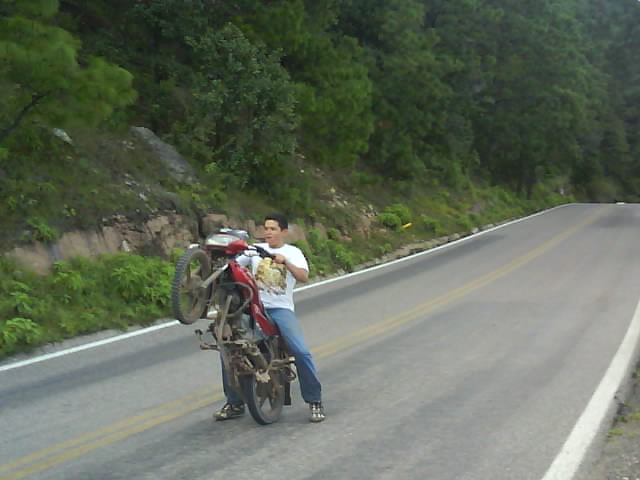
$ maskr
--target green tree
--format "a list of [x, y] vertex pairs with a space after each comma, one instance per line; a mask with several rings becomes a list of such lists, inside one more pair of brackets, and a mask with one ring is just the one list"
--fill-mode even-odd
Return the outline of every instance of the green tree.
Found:
[[[591, 58], [600, 71], [606, 74], [607, 98], [601, 108], [598, 128], [586, 144], [585, 148], [592, 161], [600, 164], [598, 170], [601, 176], [611, 177], [632, 200], [637, 202], [640, 183], [640, 96], [640, 2], [613, 2], [602, 0], [585, 2], [581, 19], [592, 40], [593, 49]], [[593, 170], [586, 170], [592, 175], [586, 175], [577, 170], [575, 174], [582, 188], [589, 188], [589, 182], [597, 185], [598, 176], [593, 174]]]
[[494, 181], [509, 184], [517, 191], [530, 195], [541, 174], [552, 167], [567, 171], [581, 156], [580, 139], [589, 129], [594, 113], [593, 102], [600, 98], [598, 72], [589, 61], [583, 49], [584, 37], [576, 20], [576, 5], [569, 1], [531, 0], [526, 1], [496, 0], [493, 4], [505, 12], [495, 26], [496, 38], [496, 67], [475, 120], [477, 148]]
[[294, 112], [294, 89], [287, 73], [279, 63], [279, 57], [251, 43], [238, 28], [231, 23], [218, 31], [210, 30], [203, 36], [187, 39], [194, 56], [199, 59], [198, 67], [193, 79], [193, 96], [187, 108], [188, 112], [185, 122], [176, 126], [176, 133], [184, 151], [197, 161], [208, 166], [210, 171], [218, 171], [237, 176], [236, 186], [242, 187], [246, 184], [260, 188], [267, 188], [272, 180], [282, 173], [288, 158], [293, 154], [296, 145], [295, 130], [297, 118]]
[[282, 63], [296, 84], [297, 111], [300, 117], [299, 142], [307, 157], [318, 163], [338, 167], [352, 167], [359, 155], [367, 151], [369, 137], [373, 129], [372, 102], [372, 85], [368, 76], [367, 59], [365, 53], [354, 38], [337, 34], [331, 31], [337, 20], [340, 0], [307, 1], [295, 0], [288, 2], [258, 2], [254, 10], [243, 15], [243, 28], [254, 42], [265, 42], [268, 48], [282, 53]]
[[339, 28], [347, 35], [355, 37], [369, 53], [371, 59], [370, 76], [373, 82], [373, 109], [375, 117], [375, 128], [365, 162], [392, 177], [409, 179], [426, 175], [427, 171], [447, 168], [441, 154], [448, 104], [453, 94], [446, 78], [455, 67], [449, 59], [438, 55], [434, 48], [439, 39], [435, 33], [425, 30], [425, 3], [417, 0], [364, 0], [346, 5], [343, 9]]
[[136, 96], [131, 86], [132, 74], [97, 57], [79, 58], [80, 42], [65, 30], [47, 23], [48, 19], [57, 11], [57, 1], [25, 0], [4, 5], [0, 27], [0, 84], [4, 93], [0, 102], [0, 142], [16, 131], [27, 117], [52, 126], [61, 126], [71, 120], [77, 120], [94, 123], [108, 117], [114, 109], [131, 103]]

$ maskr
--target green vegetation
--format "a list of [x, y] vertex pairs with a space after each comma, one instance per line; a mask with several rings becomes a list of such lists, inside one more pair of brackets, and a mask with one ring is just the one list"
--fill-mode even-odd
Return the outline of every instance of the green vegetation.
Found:
[[[208, 1], [150, 0], [145, 2], [54, 0], [4, 2], [0, 8], [0, 84], [6, 94], [0, 107], [0, 144], [3, 167], [13, 167], [25, 155], [35, 155], [38, 161], [61, 162], [62, 158], [35, 151], [34, 136], [42, 141], [43, 129], [81, 123], [114, 129], [142, 123], [173, 143], [197, 167], [209, 174], [209, 185], [219, 191], [242, 188], [272, 195], [297, 214], [308, 214], [309, 200], [291, 176], [295, 155], [304, 155], [305, 163], [344, 172], [355, 168], [361, 180], [419, 187], [426, 182], [454, 190], [467, 188], [470, 182], [498, 185], [531, 198], [537, 186], [562, 177], [564, 191], [588, 200], [638, 199], [640, 136], [637, 131], [640, 34], [637, 28], [640, 6], [633, 2], [570, 0], [531, 0], [519, 3], [506, 0], [436, 0], [426, 3], [415, 0], [303, 0], [270, 2], [250, 0], [212, 7]], [[1, 183], [18, 180], [9, 168]]]
[[27, 118], [32, 122], [39, 121], [61, 127], [72, 120], [93, 123], [106, 118], [117, 108], [130, 104], [136, 96], [131, 86], [133, 76], [124, 69], [95, 56], [79, 57], [80, 42], [67, 31], [49, 22], [51, 17], [57, 13], [57, 2], [52, 0], [28, 0], [21, 2], [4, 2], [0, 15], [2, 22], [0, 26], [0, 82], [3, 92], [3, 102], [0, 111], [0, 143], [14, 133]]
[[623, 436], [624, 434], [624, 432], [619, 428], [611, 428], [608, 434], [608, 438], [616, 437], [617, 436]]
[[[573, 200], [603, 202], [640, 201], [640, 2], [603, 0], [317, 0], [212, 2], [208, 0], [93, 0], [19, 0], [0, 3], [0, 250], [35, 241], [52, 243], [68, 230], [97, 228], [119, 215], [134, 223], [166, 210], [196, 216], [211, 212], [256, 219], [271, 210], [281, 210], [311, 229], [305, 244], [315, 276], [352, 269], [403, 244], [473, 228]], [[96, 312], [75, 310], [76, 294], [67, 305], [48, 298], [60, 267], [49, 277], [36, 277], [14, 267], [3, 267], [0, 331], [4, 351], [93, 329], [149, 321], [153, 312], [145, 309], [139, 318], [129, 315], [136, 301], [150, 301], [138, 291], [147, 267], [132, 255], [130, 267], [120, 264], [120, 280], [105, 276], [103, 263], [70, 263], [89, 283], [106, 281], [128, 285], [108, 299], [91, 298]], [[145, 126], [176, 148], [194, 170], [199, 183], [175, 179], [148, 146], [129, 133], [130, 126]], [[86, 330], [70, 326], [69, 311], [85, 317]], [[158, 292], [151, 304], [163, 309]], [[39, 311], [60, 312], [46, 318]], [[361, 228], [364, 214], [371, 224]]]
[[125, 329], [131, 325], [144, 325], [168, 314], [169, 291], [173, 273], [173, 265], [163, 260], [125, 254], [105, 256], [96, 261], [83, 258], [56, 262], [51, 275], [43, 277], [34, 274], [5, 259], [0, 260], [0, 290], [7, 293], [0, 301], [0, 356], [16, 352], [51, 341], [57, 341], [80, 334], [89, 333], [108, 328]]

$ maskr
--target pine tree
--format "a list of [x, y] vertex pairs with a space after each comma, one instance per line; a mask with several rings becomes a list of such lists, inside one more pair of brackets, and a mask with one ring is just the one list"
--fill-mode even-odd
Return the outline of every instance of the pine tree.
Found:
[[13, 133], [29, 118], [49, 126], [61, 127], [71, 120], [95, 123], [109, 116], [114, 109], [131, 103], [136, 95], [131, 87], [132, 74], [100, 58], [80, 56], [80, 41], [63, 29], [49, 23], [51, 18], [57, 11], [58, 4], [57, 0], [22, 0], [3, 4], [0, 14], [0, 82], [3, 94], [0, 106], [0, 142]]

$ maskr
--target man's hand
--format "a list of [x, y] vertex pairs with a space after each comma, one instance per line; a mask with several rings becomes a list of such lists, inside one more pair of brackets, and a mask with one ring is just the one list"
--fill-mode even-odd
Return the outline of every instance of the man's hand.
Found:
[[273, 261], [278, 264], [284, 264], [285, 266], [291, 273], [296, 280], [300, 282], [306, 282], [308, 279], [308, 271], [302, 268], [297, 267], [291, 263], [287, 261], [286, 257], [282, 254], [276, 253]]

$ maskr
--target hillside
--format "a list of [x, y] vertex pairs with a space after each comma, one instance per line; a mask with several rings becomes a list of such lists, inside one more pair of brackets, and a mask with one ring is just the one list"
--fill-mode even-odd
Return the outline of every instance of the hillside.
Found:
[[[56, 152], [68, 166], [41, 171], [50, 178], [47, 189], [35, 183], [27, 207], [39, 214], [28, 219], [28, 227], [20, 229], [20, 210], [4, 217], [4, 255], [0, 267], [0, 285], [7, 294], [0, 303], [2, 351], [7, 354], [47, 342], [107, 328], [124, 328], [128, 325], [152, 323], [156, 318], [168, 315], [169, 288], [175, 259], [188, 244], [198, 241], [219, 226], [242, 227], [253, 233], [265, 214], [283, 209], [282, 204], [265, 194], [247, 191], [210, 192], [206, 177], [199, 177], [177, 151], [145, 129], [135, 129], [120, 133], [91, 133], [88, 141], [85, 130], [70, 130], [51, 135], [49, 152]], [[471, 182], [457, 191], [434, 185], [404, 189], [373, 176], [368, 184], [343, 174], [323, 170], [298, 159], [297, 179], [310, 207], [305, 215], [292, 216], [292, 240], [308, 254], [312, 278], [352, 270], [409, 252], [402, 246], [423, 249], [449, 240], [450, 234], [469, 235], [474, 229], [573, 199], [541, 188], [531, 200], [523, 199], [501, 188], [475, 185]]]
[[166, 312], [171, 262], [188, 241], [201, 237], [217, 224], [251, 227], [270, 211], [283, 211], [294, 221], [315, 277], [355, 269], [406, 244], [460, 233], [567, 201], [633, 201], [639, 199], [640, 177], [637, 88], [640, 77], [640, 3], [576, 0], [522, 2], [492, 1], [342, 0], [267, 2], [252, 0], [229, 2], [166, 0], [122, 1], [26, 0], [0, 2], [0, 83], [4, 93], [0, 107], [0, 288], [7, 293], [0, 301], [0, 353], [6, 354], [46, 342], [100, 329], [149, 322]]
[[[640, 201], [640, 3], [633, 0], [291, 0], [138, 0], [0, 0], [0, 321], [0, 358], [92, 332], [150, 324], [169, 314], [169, 289], [175, 260], [186, 245], [222, 225], [253, 229], [266, 213], [284, 211], [294, 223], [292, 240], [308, 255], [313, 279], [350, 271], [471, 233], [477, 229], [568, 201]], [[602, 462], [589, 479], [628, 477], [636, 468], [637, 446], [629, 441], [638, 429], [637, 395], [617, 419], [625, 424], [614, 428]]]

